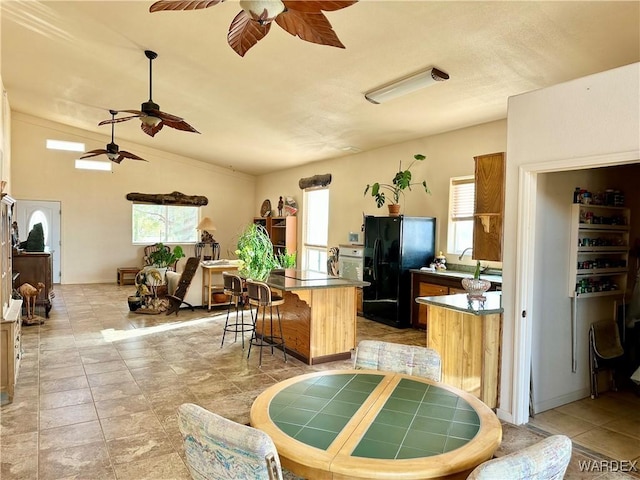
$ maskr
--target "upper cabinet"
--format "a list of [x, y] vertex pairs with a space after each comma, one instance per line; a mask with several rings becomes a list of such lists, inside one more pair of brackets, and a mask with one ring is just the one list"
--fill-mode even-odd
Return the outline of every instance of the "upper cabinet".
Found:
[[475, 199], [473, 245], [473, 258], [478, 260], [497, 261], [502, 261], [503, 216], [504, 208], [505, 160], [504, 152], [475, 156]]

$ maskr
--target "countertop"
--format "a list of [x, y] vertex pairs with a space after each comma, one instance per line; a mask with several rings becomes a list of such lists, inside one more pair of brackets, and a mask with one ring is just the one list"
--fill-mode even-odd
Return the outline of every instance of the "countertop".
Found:
[[307, 270], [286, 269], [280, 272], [272, 273], [265, 282], [272, 288], [284, 291], [311, 289], [352, 287], [361, 287], [370, 285], [369, 282], [348, 279], [340, 277], [329, 276], [323, 273]]
[[417, 303], [436, 306], [474, 315], [487, 315], [499, 313], [503, 313], [501, 298], [502, 292], [497, 291], [493, 292], [486, 292], [484, 295], [487, 300], [481, 301], [475, 299], [470, 300], [466, 294], [445, 295], [441, 296], [419, 297], [415, 298]]
[[[469, 278], [473, 278], [473, 272], [468, 272], [449, 270], [435, 271], [416, 269], [411, 269], [410, 272], [437, 277], [442, 277], [456, 279]], [[502, 284], [502, 275], [486, 274], [481, 274], [479, 279], [484, 279], [497, 284]]]

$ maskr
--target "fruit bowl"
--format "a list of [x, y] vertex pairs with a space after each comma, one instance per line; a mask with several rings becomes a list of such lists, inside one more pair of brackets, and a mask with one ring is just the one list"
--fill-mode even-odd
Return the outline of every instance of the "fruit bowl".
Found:
[[481, 299], [485, 298], [484, 294], [491, 286], [491, 282], [487, 280], [471, 278], [464, 278], [461, 282], [463, 287], [467, 293], [469, 298], [476, 298]]

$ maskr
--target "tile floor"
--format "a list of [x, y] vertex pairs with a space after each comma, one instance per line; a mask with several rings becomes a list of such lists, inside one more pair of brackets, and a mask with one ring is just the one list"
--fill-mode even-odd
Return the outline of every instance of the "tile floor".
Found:
[[[0, 408], [0, 479], [61, 479], [186, 479], [190, 477], [182, 458], [181, 440], [176, 423], [175, 409], [180, 403], [193, 402], [238, 422], [247, 423], [252, 401], [264, 388], [286, 378], [315, 370], [350, 367], [350, 360], [310, 366], [291, 358], [285, 365], [281, 354], [267, 355], [259, 369], [256, 354], [247, 359], [239, 344], [228, 341], [220, 348], [224, 316], [216, 312], [181, 310], [178, 316], [140, 315], [129, 312], [126, 299], [133, 287], [101, 284], [97, 285], [57, 285], [50, 317], [42, 326], [23, 327], [23, 356], [14, 402]], [[623, 474], [583, 473], [578, 466], [579, 460], [609, 458], [637, 461], [640, 454], [640, 398], [623, 394], [620, 399], [607, 394], [595, 401], [588, 399], [537, 415], [529, 428], [503, 424], [503, 442], [496, 456], [523, 448], [551, 433], [563, 432], [572, 437], [575, 449], [566, 479], [640, 478]], [[424, 345], [424, 332], [398, 329], [358, 318], [358, 339], [379, 338], [399, 343]]]

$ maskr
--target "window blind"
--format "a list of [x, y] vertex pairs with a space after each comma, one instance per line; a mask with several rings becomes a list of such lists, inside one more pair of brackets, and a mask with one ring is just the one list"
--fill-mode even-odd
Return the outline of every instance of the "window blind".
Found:
[[451, 184], [452, 191], [451, 194], [451, 205], [450, 209], [451, 215], [451, 219], [455, 221], [469, 220], [473, 219], [475, 196], [475, 186], [474, 179], [465, 179], [463, 180], [453, 180]]

